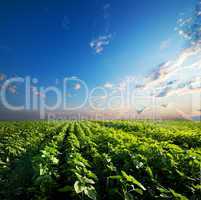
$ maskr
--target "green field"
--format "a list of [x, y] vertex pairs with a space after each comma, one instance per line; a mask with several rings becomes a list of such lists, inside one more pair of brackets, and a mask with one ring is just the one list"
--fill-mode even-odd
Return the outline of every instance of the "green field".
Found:
[[15, 199], [20, 200], [29, 199], [38, 199], [42, 200], [49, 199], [105, 199], [118, 200], [123, 199], [127, 200], [136, 199], [191, 199], [196, 200], [201, 199], [201, 122], [179, 121], [163, 121], [159, 122], [145, 121], [40, 121], [28, 121], [26, 122], [0, 122], [0, 199]]

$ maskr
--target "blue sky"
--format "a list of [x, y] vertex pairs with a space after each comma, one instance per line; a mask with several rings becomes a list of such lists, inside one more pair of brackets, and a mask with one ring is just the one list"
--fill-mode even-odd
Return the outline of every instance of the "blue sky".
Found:
[[0, 11], [0, 72], [9, 76], [15, 75], [20, 76], [29, 76], [38, 78], [40, 86], [47, 86], [55, 84], [55, 79], [61, 79], [66, 76], [76, 76], [85, 81], [91, 88], [109, 82], [117, 82], [129, 75], [139, 75], [144, 76], [151, 72], [160, 64], [176, 57], [185, 46], [185, 42], [175, 30], [178, 20], [182, 14], [191, 12], [195, 6], [196, 0], [171, 0], [167, 1], [161, 0], [88, 0], [84, 1], [80, 0], [52, 1], [25, 1], [7, 1], [1, 2]]
[[[36, 77], [43, 82], [49, 84], [49, 81], [54, 81], [55, 77], [59, 78], [68, 75], [78, 76], [93, 85], [97, 83], [120, 78], [124, 75], [139, 73], [146, 73], [156, 65], [163, 61], [175, 55], [179, 48], [183, 45], [174, 29], [180, 13], [190, 9], [194, 6], [194, 0], [177, 0], [165, 1], [159, 0], [153, 1], [145, 0], [107, 1], [97, 0], [77, 1], [69, 0], [67, 1], [54, 2], [46, 1], [14, 1], [5, 1], [1, 3], [0, 12], [1, 18], [0, 61], [1, 71], [10, 74], [15, 73], [22, 76], [27, 75], [31, 75]], [[105, 47], [103, 52], [99, 55], [95, 54], [89, 45], [90, 41], [94, 38], [112, 33], [112, 38], [109, 45]], [[161, 52], [160, 47], [161, 42], [169, 39], [171, 48], [168, 48]], [[109, 4], [108, 13], [108, 17], [104, 19], [104, 6]], [[45, 75], [46, 80], [43, 80]]]

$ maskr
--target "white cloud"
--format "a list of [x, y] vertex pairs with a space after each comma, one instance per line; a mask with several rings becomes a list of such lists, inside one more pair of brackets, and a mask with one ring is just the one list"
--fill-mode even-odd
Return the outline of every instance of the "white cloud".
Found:
[[105, 83], [104, 86], [104, 87], [109, 89], [113, 88], [113, 84], [109, 83]]
[[137, 108], [136, 110], [137, 114], [140, 114], [144, 112], [144, 111], [148, 108], [144, 106], [140, 108]]
[[[201, 75], [201, 70], [199, 67], [200, 61], [194, 60], [194, 62], [190, 64], [187, 63], [192, 59], [192, 55], [185, 61], [187, 62], [177, 62], [181, 64], [182, 65], [175, 65], [173, 66], [177, 69], [169, 71], [165, 76], [160, 75], [155, 81], [148, 83], [148, 88], [153, 88], [158, 89], [159, 93], [156, 95], [159, 97], [163, 97], [167, 96], [189, 94], [201, 92], [201, 78], [199, 74]], [[197, 59], [201, 59], [199, 56]], [[178, 68], [175, 67], [177, 66]], [[173, 83], [171, 84], [168, 83]]]
[[76, 90], [80, 90], [81, 86], [78, 82], [76, 85], [75, 83], [74, 89]]
[[[120, 90], [123, 98], [125, 101], [129, 94], [128, 91], [129, 90], [134, 93], [136, 97], [141, 96], [144, 102], [144, 107], [141, 108], [136, 101], [132, 103], [136, 106], [136, 112], [141, 115], [146, 110], [147, 111], [147, 105], [150, 105], [143, 99], [149, 98], [153, 99], [157, 98], [158, 101], [165, 100], [171, 100], [168, 98], [177, 97], [182, 97], [184, 95], [201, 94], [201, 49], [195, 46], [184, 49], [177, 57], [171, 61], [165, 62], [157, 67], [149, 76], [145, 77], [139, 77], [139, 81], [136, 77], [127, 78], [123, 79], [117, 83], [113, 83], [107, 82], [103, 87], [111, 89], [111, 96], [116, 95], [112, 93], [113, 91]], [[164, 108], [169, 109], [169, 104], [168, 103], [160, 105]], [[183, 116], [185, 114], [180, 112], [179, 115]]]
[[111, 5], [108, 3], [104, 5], [103, 9], [104, 11], [103, 15], [104, 19], [108, 19], [110, 16], [109, 10]]
[[[201, 92], [201, 39], [190, 41], [188, 48], [183, 49], [174, 59], [163, 63], [156, 68], [153, 72], [146, 77], [141, 77], [137, 83], [135, 79], [131, 81], [131, 87], [132, 88], [128, 87], [130, 83], [126, 79], [122, 80], [117, 83], [107, 83], [103, 86], [106, 88], [110, 88], [111, 90], [110, 96], [115, 95], [111, 92], [118, 90], [117, 89], [121, 91], [123, 98], [127, 98], [128, 89], [130, 89], [135, 93], [143, 98], [149, 98], [157, 99], [157, 101], [168, 101], [168, 103], [163, 103], [160, 107], [164, 110], [169, 112], [169, 103], [178, 97], [184, 98], [188, 98], [187, 95], [189, 96], [193, 95], [198, 96]], [[180, 18], [178, 21], [178, 26], [176, 30], [182, 37], [189, 40], [193, 39], [191, 32], [186, 31], [185, 27], [192, 23], [193, 18]], [[108, 40], [107, 36], [103, 36], [91, 42], [90, 45], [97, 53], [101, 53], [104, 49], [105, 46], [109, 44], [111, 38]], [[171, 39], [167, 39], [160, 43], [160, 50], [164, 50], [170, 47], [173, 41]], [[136, 107], [136, 112], [139, 114], [144, 112], [149, 104], [150, 103], [144, 102], [144, 107], [140, 108], [139, 105], [134, 102], [134, 104]], [[188, 114], [186, 114], [178, 109], [176, 110], [174, 105], [174, 109], [170, 112], [177, 112], [177, 114], [183, 118], [190, 119]], [[195, 35], [200, 37], [201, 29], [197, 29]], [[182, 107], [189, 106], [185, 103], [189, 100], [186, 100], [186, 102], [181, 102]], [[199, 12], [197, 15], [201, 15]], [[109, 5], [105, 8], [109, 7]]]
[[112, 36], [111, 34], [107, 34], [109, 35], [100, 36], [96, 39], [92, 40], [90, 43], [90, 47], [94, 50], [96, 54], [101, 54], [99, 53], [103, 52], [105, 46], [109, 45], [110, 41], [112, 37]]
[[[167, 88], [168, 85], [169, 87], [169, 83], [174, 80], [174, 84], [170, 85], [185, 83], [184, 82], [188, 82], [195, 78], [201, 71], [200, 65], [201, 63], [201, 51], [199, 48], [195, 47], [191, 47], [186, 49], [185, 49], [178, 55], [176, 59], [167, 62], [162, 64], [152, 73], [145, 79], [145, 89], [162, 88]], [[183, 79], [183, 81], [182, 80], [178, 81], [178, 79]]]
[[180, 31], [179, 29], [178, 34], [184, 38], [185, 39], [186, 39], [190, 40], [191, 38], [185, 31], [181, 30]]

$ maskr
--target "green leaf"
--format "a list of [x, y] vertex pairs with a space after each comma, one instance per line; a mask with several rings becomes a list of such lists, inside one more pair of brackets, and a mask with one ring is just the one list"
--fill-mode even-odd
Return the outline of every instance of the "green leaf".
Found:
[[121, 180], [122, 177], [119, 175], [115, 176], [109, 176], [109, 179], [117, 180]]
[[182, 177], [186, 176], [185, 175], [184, 173], [176, 169], [176, 172]]
[[201, 185], [193, 185], [194, 188], [200, 190], [201, 190]]
[[134, 191], [141, 195], [143, 195], [143, 190], [142, 190], [138, 188], [137, 187]]
[[90, 187], [88, 187], [84, 189], [84, 191], [85, 195], [86, 195], [91, 199], [95, 200], [98, 198], [96, 197], [97, 195], [95, 188], [92, 186]]
[[157, 189], [162, 193], [168, 193], [169, 191], [165, 188], [161, 186], [158, 186]]
[[176, 198], [174, 199], [181, 200], [187, 200], [189, 199], [184, 196], [178, 193], [171, 189], [170, 190], [171, 194]]
[[74, 188], [76, 193], [80, 193], [84, 191], [85, 187], [78, 181], [77, 180], [74, 184]]
[[82, 181], [85, 183], [91, 184], [95, 184], [94, 180], [92, 179], [90, 179], [86, 177], [82, 177]]
[[147, 174], [152, 178], [153, 178], [153, 174], [151, 168], [147, 166], [146, 169]]
[[58, 164], [59, 162], [59, 160], [55, 157], [52, 156], [51, 159], [53, 163], [54, 164]]
[[131, 175], [127, 175], [126, 172], [122, 171], [121, 172], [123, 176], [127, 181], [132, 183], [136, 185], [142, 189], [142, 190], [146, 190], [146, 188], [137, 180], [132, 176]]

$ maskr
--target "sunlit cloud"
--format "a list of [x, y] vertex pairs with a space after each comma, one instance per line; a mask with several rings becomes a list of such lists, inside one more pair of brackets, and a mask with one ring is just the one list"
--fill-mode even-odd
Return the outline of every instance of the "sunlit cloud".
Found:
[[176, 106], [175, 109], [176, 113], [180, 118], [188, 120], [192, 120], [192, 116], [186, 113], [180, 109], [179, 108], [178, 110]]
[[[181, 97], [185, 95], [201, 94], [201, 50], [198, 45], [193, 45], [182, 50], [176, 57], [176, 58], [163, 63], [156, 68], [153, 72], [148, 75], [144, 77], [140, 77], [139, 80], [135, 77], [122, 79], [120, 82], [114, 83], [106, 83], [103, 87], [112, 89], [110, 95], [115, 95], [114, 91], [119, 90], [126, 97], [127, 88], [130, 88], [133, 93], [139, 93], [142, 98], [153, 97], [156, 99], [165, 100], [166, 103], [158, 104], [161, 109], [163, 109], [158, 112], [165, 112], [167, 115], [175, 112], [175, 117], [182, 118], [190, 120], [192, 116], [181, 109], [176, 108], [176, 105], [170, 107], [171, 100], [169, 99], [167, 103], [165, 99], [169, 97]], [[134, 112], [133, 110], [134, 106], [136, 114], [141, 116], [147, 115], [151, 115], [151, 111], [155, 110], [150, 108], [151, 103], [142, 103], [142, 100], [139, 106], [135, 101], [132, 105], [125, 107], [119, 107], [119, 112], [122, 112], [122, 115], [129, 112]]]
[[163, 97], [175, 93], [179, 94], [183, 94], [183, 91], [188, 91], [189, 94], [190, 90], [197, 92], [199, 90], [194, 90], [200, 88], [201, 80], [201, 70], [200, 66], [201, 62], [201, 52], [199, 48], [189, 47], [181, 52], [175, 60], [169, 61], [159, 66], [155, 71], [145, 78], [145, 84], [143, 88], [145, 90], [155, 90], [155, 96], [158, 97]]

